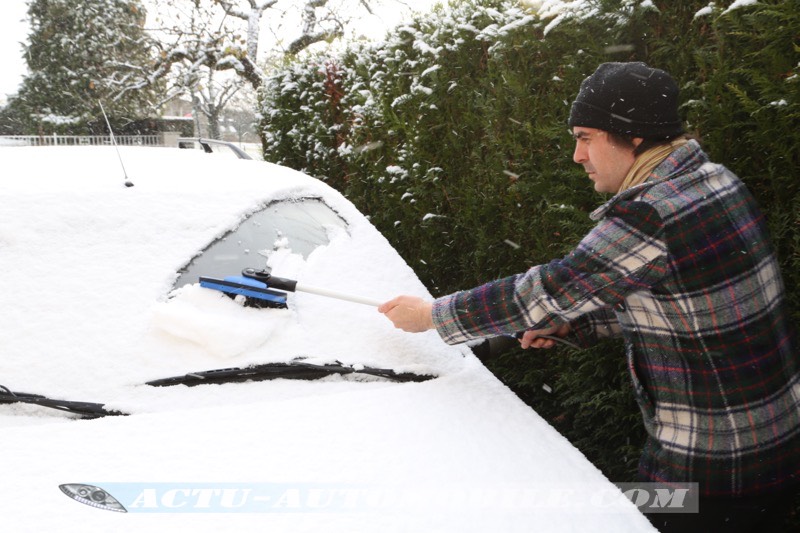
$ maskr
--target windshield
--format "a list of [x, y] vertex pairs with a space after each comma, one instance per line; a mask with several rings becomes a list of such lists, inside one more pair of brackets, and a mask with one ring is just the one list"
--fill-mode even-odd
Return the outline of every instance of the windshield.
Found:
[[317, 247], [329, 243], [329, 231], [333, 226], [347, 230], [347, 224], [339, 215], [318, 198], [303, 198], [272, 202], [249, 216], [238, 227], [213, 242], [181, 269], [174, 288], [198, 282], [200, 276], [223, 278], [240, 274], [244, 268], [265, 266], [268, 253], [280, 248], [287, 248], [305, 258]]

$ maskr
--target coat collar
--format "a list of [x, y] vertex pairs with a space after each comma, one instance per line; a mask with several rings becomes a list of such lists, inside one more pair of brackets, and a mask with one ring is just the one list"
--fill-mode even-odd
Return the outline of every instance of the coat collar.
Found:
[[709, 161], [707, 156], [702, 150], [698, 142], [691, 139], [686, 145], [678, 148], [653, 170], [647, 180], [640, 184], [617, 194], [590, 214], [590, 220], [597, 221], [602, 219], [617, 203], [635, 198], [639, 196], [654, 186], [664, 181], [696, 171], [705, 163]]

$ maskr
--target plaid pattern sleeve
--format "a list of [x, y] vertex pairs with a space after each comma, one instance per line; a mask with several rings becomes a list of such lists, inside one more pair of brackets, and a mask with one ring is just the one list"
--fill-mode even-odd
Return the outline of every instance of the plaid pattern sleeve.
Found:
[[706, 496], [739, 496], [778, 490], [800, 481], [800, 374], [796, 343], [786, 306], [782, 279], [761, 212], [744, 184], [724, 167], [710, 163], [696, 142], [691, 142], [672, 153], [644, 183], [619, 194], [591, 215], [598, 223], [569, 256], [514, 276], [434, 301], [434, 322], [445, 341], [454, 343], [477, 337], [570, 323], [582, 344], [621, 333], [624, 338], [629, 372], [649, 436], [639, 465], [642, 479], [666, 482], [697, 481]]
[[622, 330], [615, 313], [612, 307], [602, 307], [593, 312], [587, 313], [570, 322], [571, 331], [570, 335], [580, 346], [585, 348], [593, 345], [602, 339], [617, 337], [621, 336]]
[[609, 328], [609, 336], [619, 329], [614, 319], [609, 322], [608, 306], [621, 304], [627, 294], [646, 289], [659, 280], [666, 272], [666, 247], [660, 236], [664, 227], [658, 214], [649, 204], [633, 201], [619, 205], [614, 216], [605, 218], [585, 237], [574, 251], [564, 258], [531, 269], [525, 273], [493, 282], [437, 300], [434, 304], [434, 321], [444, 340], [453, 344], [484, 336], [510, 334], [527, 329], [549, 327], [571, 321], [589, 313], [595, 322], [599, 319]]

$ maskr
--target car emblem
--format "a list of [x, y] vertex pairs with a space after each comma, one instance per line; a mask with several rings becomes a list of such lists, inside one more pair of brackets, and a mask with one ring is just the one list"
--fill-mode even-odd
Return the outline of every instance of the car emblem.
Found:
[[86, 484], [73, 483], [58, 485], [62, 492], [72, 499], [95, 508], [125, 513], [128, 512], [121, 503], [107, 492], [99, 487]]

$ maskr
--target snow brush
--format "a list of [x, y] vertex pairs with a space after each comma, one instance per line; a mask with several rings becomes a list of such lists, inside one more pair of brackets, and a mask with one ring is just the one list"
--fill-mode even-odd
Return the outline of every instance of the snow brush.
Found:
[[381, 305], [381, 301], [356, 295], [348, 294], [322, 288], [301, 284], [294, 280], [274, 276], [267, 270], [258, 270], [251, 268], [243, 269], [241, 276], [229, 276], [222, 279], [200, 277], [200, 286], [220, 291], [232, 296], [241, 295], [255, 300], [252, 304], [257, 307], [269, 307], [286, 308], [286, 292], [304, 292], [341, 300], [377, 307]]
[[[216, 278], [200, 277], [200, 286], [225, 293], [232, 297], [239, 295], [249, 298], [245, 304], [254, 307], [287, 308], [286, 292], [304, 292], [376, 307], [380, 306], [382, 302], [366, 297], [338, 292], [327, 289], [300, 284], [295, 280], [273, 276], [269, 270], [258, 270], [251, 268], [243, 269], [241, 276], [228, 276], [221, 280]], [[539, 338], [549, 339], [576, 350], [582, 349], [577, 345], [566, 339], [553, 335], [540, 335]], [[512, 335], [504, 335], [499, 338], [520, 340], [525, 331]]]

